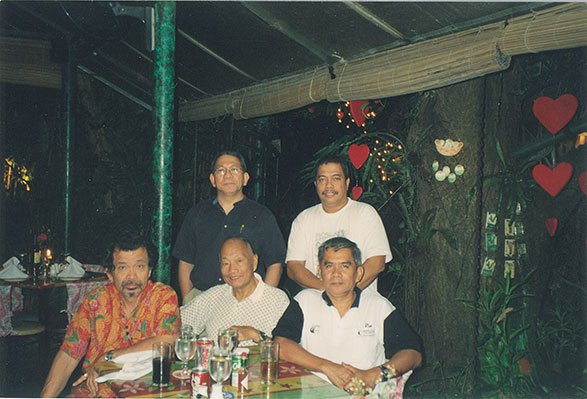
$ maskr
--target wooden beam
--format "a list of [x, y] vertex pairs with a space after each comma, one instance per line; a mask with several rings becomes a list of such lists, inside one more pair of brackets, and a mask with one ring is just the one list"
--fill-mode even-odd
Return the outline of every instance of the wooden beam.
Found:
[[328, 64], [331, 64], [339, 60], [334, 56], [330, 53], [300, 34], [287, 24], [273, 16], [263, 8], [255, 3], [243, 1], [241, 5], [246, 8], [271, 27], [279, 31], [289, 38], [293, 40], [297, 43]]
[[404, 40], [408, 39], [399, 31], [385, 21], [374, 14], [369, 10], [363, 6], [358, 3], [354, 2], [345, 2], [341, 3], [348, 7], [365, 19], [380, 29], [399, 39]]

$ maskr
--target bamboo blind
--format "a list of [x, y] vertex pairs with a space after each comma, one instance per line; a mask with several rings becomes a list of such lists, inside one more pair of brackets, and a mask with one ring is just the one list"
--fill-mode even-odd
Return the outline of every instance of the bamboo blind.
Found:
[[206, 119], [232, 113], [238, 119], [244, 119], [273, 114], [301, 107], [325, 99], [325, 82], [330, 79], [328, 71], [324, 68], [317, 68], [312, 71], [294, 75], [255, 85], [245, 89], [231, 92], [227, 94], [188, 104], [179, 109], [179, 121]]
[[528, 53], [534, 53], [565, 48], [587, 46], [587, 4], [582, 2], [562, 5], [513, 19], [509, 23], [499, 41], [499, 46], [502, 52], [510, 56]]
[[501, 54], [497, 47], [497, 41], [504, 24], [498, 23], [390, 50], [352, 61], [336, 67], [335, 72], [338, 78], [327, 86], [326, 97], [328, 101], [333, 102], [362, 99], [369, 99], [389, 97], [440, 87], [505, 69], [509, 66], [510, 58]]
[[49, 41], [3, 37], [0, 40], [0, 81], [17, 84], [24, 84], [52, 88], [61, 88], [61, 65], [55, 63], [50, 59], [51, 44]]
[[274, 80], [208, 99], [189, 103], [179, 107], [179, 121], [202, 120], [230, 113], [237, 119], [249, 118], [287, 111], [326, 99], [333, 101], [371, 99], [400, 95], [445, 86], [506, 69], [512, 56], [526, 53], [587, 46], [587, 3], [566, 3], [554, 7], [510, 20], [506, 23], [497, 23], [383, 52], [335, 66], [336, 79], [330, 79], [325, 66], [320, 69]]

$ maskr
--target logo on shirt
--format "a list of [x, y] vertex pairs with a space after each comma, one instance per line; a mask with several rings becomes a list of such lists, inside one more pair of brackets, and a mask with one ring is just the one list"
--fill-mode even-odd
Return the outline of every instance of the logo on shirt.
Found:
[[310, 329], [310, 333], [315, 334], [317, 334], [318, 333], [320, 329], [320, 325], [312, 325]]

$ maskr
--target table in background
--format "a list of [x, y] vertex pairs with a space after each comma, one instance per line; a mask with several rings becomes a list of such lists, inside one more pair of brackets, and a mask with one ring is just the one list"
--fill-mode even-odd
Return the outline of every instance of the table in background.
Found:
[[[258, 399], [262, 398], [281, 399], [323, 399], [350, 398], [347, 393], [308, 371], [290, 362], [280, 361], [278, 379], [275, 384], [265, 385], [260, 384], [259, 355], [257, 347], [252, 347], [249, 359], [249, 391], [245, 393], [238, 393], [235, 387], [230, 386], [230, 377], [223, 387], [225, 398], [237, 398]], [[190, 398], [190, 380], [179, 380], [172, 375], [169, 387], [158, 387], [152, 386], [152, 376], [149, 374], [143, 377], [134, 380], [124, 381], [116, 380], [107, 382], [114, 393], [120, 398], [142, 398], [163, 397]], [[182, 363], [174, 362], [172, 371], [180, 369]], [[113, 371], [109, 368], [108, 372]]]
[[69, 279], [65, 280], [51, 278], [46, 280], [39, 279], [35, 281], [31, 278], [21, 281], [12, 281], [0, 280], [0, 318], [0, 336], [8, 335], [12, 330], [11, 319], [13, 312], [22, 310], [23, 295], [21, 291], [24, 289], [37, 293], [38, 297], [38, 309], [39, 321], [46, 323], [49, 315], [48, 309], [49, 301], [49, 292], [51, 288], [66, 287], [68, 292], [67, 305], [68, 320], [70, 319], [86, 294], [90, 291], [102, 285], [110, 284], [105, 273], [89, 270], [98, 270], [102, 266], [90, 265], [83, 265], [84, 269], [88, 270], [85, 276], [74, 280]]

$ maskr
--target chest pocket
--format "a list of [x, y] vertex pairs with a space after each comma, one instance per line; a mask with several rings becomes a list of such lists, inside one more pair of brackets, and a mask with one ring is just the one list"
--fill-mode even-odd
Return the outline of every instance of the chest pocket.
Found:
[[372, 367], [372, 364], [375, 359], [380, 360], [381, 354], [383, 348], [380, 344], [377, 335], [376, 327], [368, 325], [370, 326], [364, 326], [354, 329], [352, 348], [352, 358], [358, 368], [368, 368]]

